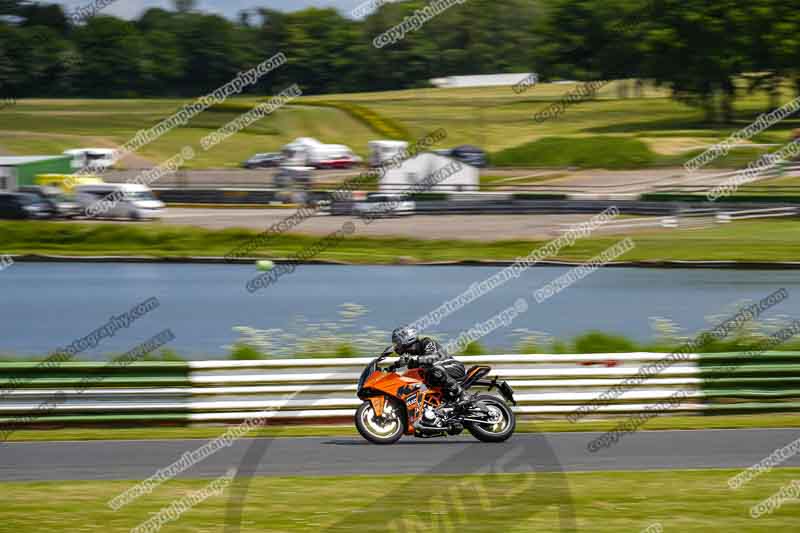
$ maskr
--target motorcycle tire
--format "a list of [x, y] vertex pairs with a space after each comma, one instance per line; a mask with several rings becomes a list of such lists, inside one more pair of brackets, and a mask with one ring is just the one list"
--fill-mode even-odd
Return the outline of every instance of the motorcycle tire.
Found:
[[[358, 431], [365, 439], [372, 443], [382, 445], [392, 444], [398, 441], [404, 434], [406, 425], [404, 413], [402, 407], [396, 399], [392, 398], [387, 398], [385, 409], [385, 413], [388, 412], [390, 417], [385, 425], [389, 426], [386, 432], [381, 431], [382, 424], [374, 418], [374, 411], [370, 401], [365, 401], [357, 410], [355, 416], [355, 424]], [[385, 414], [383, 418], [387, 418]]]
[[506, 441], [513, 435], [516, 425], [515, 415], [503, 400], [493, 395], [484, 394], [476, 397], [475, 401], [482, 403], [490, 409], [498, 409], [503, 416], [504, 422], [501, 427], [493, 426], [494, 429], [490, 430], [483, 424], [469, 422], [464, 425], [470, 433], [477, 439], [483, 442], [497, 443]]

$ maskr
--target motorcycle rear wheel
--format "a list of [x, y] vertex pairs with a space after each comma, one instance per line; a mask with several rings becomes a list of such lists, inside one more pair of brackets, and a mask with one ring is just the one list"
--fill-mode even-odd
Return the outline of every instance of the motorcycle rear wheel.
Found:
[[387, 398], [382, 417], [376, 417], [371, 401], [365, 401], [357, 410], [355, 416], [355, 425], [360, 435], [370, 442], [381, 445], [392, 444], [396, 442], [403, 436], [405, 429], [405, 419], [402, 409], [394, 398]]
[[492, 414], [500, 416], [500, 420], [496, 423], [491, 425], [469, 422], [464, 425], [472, 435], [477, 439], [483, 442], [491, 442], [496, 443], [505, 441], [513, 435], [516, 425], [515, 415], [503, 400], [493, 395], [484, 394], [476, 397], [475, 401], [483, 403]]

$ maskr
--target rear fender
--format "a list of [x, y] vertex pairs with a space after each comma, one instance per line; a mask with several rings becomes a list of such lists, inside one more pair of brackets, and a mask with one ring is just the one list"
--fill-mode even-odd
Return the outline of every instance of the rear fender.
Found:
[[497, 388], [500, 393], [507, 402], [516, 406], [517, 402], [514, 398], [514, 392], [511, 386], [505, 381], [499, 381], [497, 377], [496, 377], [491, 380], [484, 379], [478, 380], [473, 385], [487, 386], [489, 391]]

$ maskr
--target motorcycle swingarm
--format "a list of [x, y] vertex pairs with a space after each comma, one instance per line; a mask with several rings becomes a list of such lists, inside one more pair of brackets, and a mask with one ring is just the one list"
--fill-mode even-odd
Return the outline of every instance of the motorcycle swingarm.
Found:
[[514, 398], [514, 392], [511, 386], [505, 381], [499, 381], [497, 377], [490, 380], [484, 379], [476, 381], [475, 385], [487, 386], [489, 391], [497, 388], [500, 393], [506, 401], [516, 406], [517, 402]]

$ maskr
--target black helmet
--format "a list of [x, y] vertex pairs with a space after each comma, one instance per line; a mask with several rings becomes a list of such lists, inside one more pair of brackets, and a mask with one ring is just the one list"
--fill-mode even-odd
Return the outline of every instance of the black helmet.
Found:
[[402, 351], [417, 341], [417, 331], [412, 327], [403, 327], [394, 330], [392, 334], [392, 342], [394, 345], [397, 352], [402, 354]]

